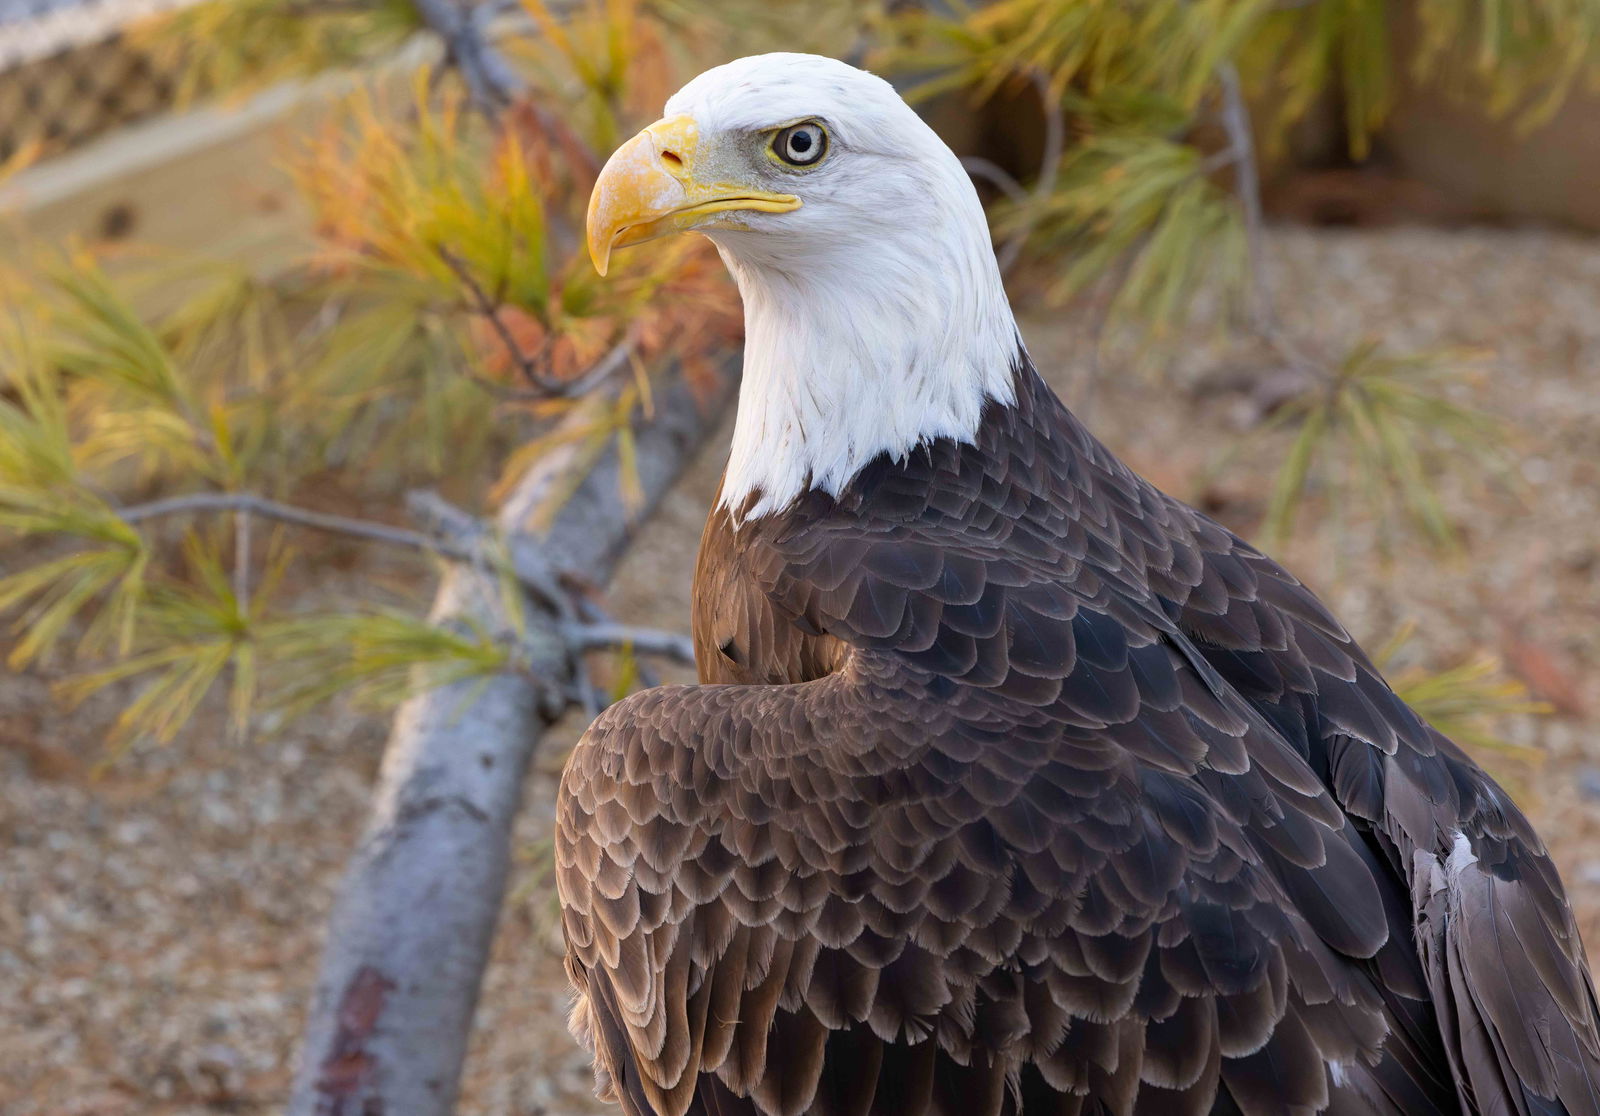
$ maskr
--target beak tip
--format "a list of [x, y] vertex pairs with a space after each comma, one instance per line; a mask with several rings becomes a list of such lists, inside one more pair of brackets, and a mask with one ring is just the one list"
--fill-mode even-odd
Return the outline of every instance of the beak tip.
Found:
[[[691, 117], [679, 116], [658, 122], [625, 142], [608, 159], [599, 174], [590, 198], [585, 231], [590, 259], [601, 278], [607, 276], [611, 251], [683, 229], [669, 220], [686, 201], [684, 174], [693, 161], [698, 131]], [[668, 170], [659, 153], [663, 145], [677, 153], [676, 169]]]
[[589, 249], [589, 262], [593, 265], [603, 279], [611, 264], [611, 243], [613, 236], [598, 212], [600, 205], [600, 187], [596, 184], [594, 196], [589, 199], [589, 216], [584, 224], [584, 243]]

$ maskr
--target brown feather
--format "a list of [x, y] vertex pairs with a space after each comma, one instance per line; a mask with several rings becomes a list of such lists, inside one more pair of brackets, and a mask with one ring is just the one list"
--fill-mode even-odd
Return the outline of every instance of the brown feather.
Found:
[[558, 809], [556, 862], [575, 1003], [573, 1030], [594, 1048], [599, 1088], [633, 1116], [792, 1116], [1244, 1113], [1600, 1113], [1600, 1026], [1582, 947], [1553, 867], [1526, 820], [1485, 774], [1395, 698], [1364, 654], [1304, 586], [1227, 531], [1145, 484], [1088, 435], [1020, 358], [1015, 407], [991, 407], [973, 445], [937, 440], [903, 461], [874, 461], [836, 498], [812, 491], [778, 514], [738, 525], [719, 509], [708, 520], [696, 576], [694, 635], [703, 686], [647, 690], [613, 706], [595, 722], [568, 762]]

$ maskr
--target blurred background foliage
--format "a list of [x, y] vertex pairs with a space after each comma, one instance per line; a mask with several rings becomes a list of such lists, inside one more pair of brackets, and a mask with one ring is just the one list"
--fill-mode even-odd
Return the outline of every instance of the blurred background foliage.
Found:
[[[480, 513], [553, 448], [580, 444], [579, 465], [614, 444], [624, 456], [663, 376], [700, 377], [737, 339], [738, 306], [712, 252], [684, 240], [618, 259], [620, 273], [601, 283], [582, 252], [582, 214], [597, 167], [688, 75], [731, 56], [776, 46], [832, 52], [890, 75], [945, 128], [989, 201], [997, 243], [1020, 303], [1096, 307], [1092, 344], [1133, 344], [1155, 376], [1168, 374], [1161, 353], [1203, 299], [1274, 355], [1272, 370], [1247, 387], [1257, 415], [1240, 443], [1266, 435], [1287, 448], [1261, 532], [1280, 542], [1303, 512], [1371, 516], [1381, 535], [1448, 549], [1454, 534], [1433, 493], [1442, 470], [1491, 470], [1507, 431], [1463, 402], [1457, 388], [1474, 364], [1464, 353], [1389, 353], [1362, 336], [1328, 356], [1296, 337], [1274, 308], [1260, 202], [1264, 160], [1279, 158], [1311, 116], [1331, 116], [1350, 160], [1366, 158], [1404, 80], [1436, 86], [1482, 114], [1533, 127], [1600, 74], [1600, 8], [1587, 0], [1417, 0], [1001, 0], [988, 4], [703, 4], [687, 1], [212, 0], [138, 29], [140, 40], [181, 73], [185, 97], [239, 99], [287, 80], [356, 72], [336, 112], [283, 154], [316, 231], [315, 251], [266, 281], [226, 259], [42, 245], [4, 266], [0, 326], [0, 606], [14, 625], [12, 668], [53, 660], [71, 670], [68, 699], [109, 685], [126, 687], [119, 736], [170, 738], [213, 690], [226, 690], [237, 726], [263, 705], [294, 714], [341, 693], [392, 702], [413, 686], [516, 668], [516, 633], [442, 631], [374, 584], [370, 598], [309, 609], [286, 591], [317, 558], [316, 536], [334, 531], [417, 555], [460, 559], [448, 543], [402, 526], [404, 492], [427, 485]], [[1486, 743], [1497, 716], [1529, 708], [1520, 689], [1479, 661], [1440, 673], [1408, 673], [1403, 684], [1453, 735]], [[1006, 151], [987, 150], [973, 135], [998, 114], [1009, 122]]]

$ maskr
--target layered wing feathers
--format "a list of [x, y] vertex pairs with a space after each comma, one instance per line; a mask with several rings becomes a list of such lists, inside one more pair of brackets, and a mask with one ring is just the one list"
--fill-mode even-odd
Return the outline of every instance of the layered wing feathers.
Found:
[[709, 685], [647, 690], [606, 711], [576, 750], [563, 781], [556, 848], [578, 1031], [593, 1044], [603, 1088], [631, 1113], [1234, 1112], [1598, 1112], [1594, 994], [1559, 884], [1537, 839], [1498, 787], [1396, 699], [1340, 627], [1301, 585], [1228, 533], [1130, 475], [1024, 370], [1017, 409], [992, 413], [975, 447], [937, 443], [909, 462], [875, 464], [837, 502], [813, 493], [787, 514], [740, 527], [712, 517], [697, 581], [696, 647]]

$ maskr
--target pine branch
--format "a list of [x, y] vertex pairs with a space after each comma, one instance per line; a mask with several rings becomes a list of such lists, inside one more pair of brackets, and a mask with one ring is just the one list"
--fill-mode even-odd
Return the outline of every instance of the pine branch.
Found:
[[[279, 522], [427, 552], [437, 556], [483, 568], [488, 564], [490, 525], [428, 490], [410, 493], [406, 501], [412, 513], [432, 526], [428, 533], [367, 520], [313, 511], [244, 492], [195, 493], [117, 509], [119, 517], [131, 524], [169, 516], [210, 512], [230, 512], [234, 515], [235, 541], [234, 591], [242, 610], [248, 605], [250, 520], [255, 515]], [[560, 619], [558, 629], [573, 655], [630, 646], [639, 653], [660, 656], [693, 665], [693, 642], [678, 633], [612, 623], [595, 607], [584, 606], [542, 563], [533, 561], [525, 548], [510, 563], [511, 573], [536, 602], [552, 609]]]
[[[492, 526], [430, 492], [414, 492], [407, 499], [414, 513], [432, 523], [435, 533], [425, 533], [365, 520], [311, 511], [248, 493], [198, 493], [117, 509], [124, 522], [139, 523], [169, 516], [207, 512], [231, 512], [234, 517], [235, 539], [234, 592], [241, 610], [247, 607], [250, 522], [253, 515], [280, 522], [424, 551], [484, 569]], [[692, 665], [694, 661], [693, 641], [678, 633], [611, 622], [598, 607], [581, 603], [578, 595], [561, 586], [558, 579], [543, 564], [531, 561], [526, 547], [511, 565], [511, 573], [536, 602], [550, 608], [557, 614], [556, 632], [571, 657], [594, 651], [628, 649]], [[590, 708], [596, 695], [580, 681], [569, 696], [594, 716], [600, 707]]]

